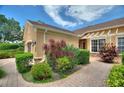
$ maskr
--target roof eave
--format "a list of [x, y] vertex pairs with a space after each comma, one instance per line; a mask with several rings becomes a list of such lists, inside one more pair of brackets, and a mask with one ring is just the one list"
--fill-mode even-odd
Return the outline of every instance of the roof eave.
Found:
[[[66, 32], [61, 30], [60, 31], [56, 29], [51, 27], [47, 27], [48, 31], [49, 30], [60, 33], [71, 35], [77, 37], [79, 37], [77, 35], [70, 32]], [[40, 26], [33, 24], [29, 21], [26, 22], [30, 23], [33, 27], [38, 28], [40, 28], [45, 30], [47, 28], [43, 26]]]
[[49, 27], [40, 26], [34, 25], [35, 28], [44, 29], [45, 32], [46, 29], [54, 32], [66, 34], [71, 35], [77, 37], [77, 35], [72, 33], [62, 31]]
[[81, 37], [85, 34], [91, 32], [93, 32], [103, 30], [115, 28], [124, 26], [124, 24], [120, 25], [119, 25], [107, 27], [94, 30], [87, 31], [82, 34], [78, 34], [79, 37]]

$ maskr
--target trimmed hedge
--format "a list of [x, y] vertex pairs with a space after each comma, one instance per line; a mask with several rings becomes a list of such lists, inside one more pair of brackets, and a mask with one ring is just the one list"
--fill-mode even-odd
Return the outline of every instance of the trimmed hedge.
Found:
[[17, 68], [20, 73], [24, 73], [30, 71], [31, 67], [30, 68], [29, 62], [32, 61], [33, 57], [33, 54], [31, 53], [24, 53], [22, 54], [17, 54], [16, 57], [16, 64]]
[[10, 56], [10, 53], [6, 51], [0, 51], [0, 59], [10, 58], [14, 55], [12, 53]]
[[74, 53], [74, 58], [72, 60], [74, 63], [79, 64], [88, 64], [89, 62], [89, 60], [90, 54], [88, 50], [76, 48], [71, 45], [72, 46], [69, 45], [64, 48], [63, 49], [63, 50], [68, 51], [70, 51]]
[[64, 48], [62, 49], [65, 51], [69, 51], [73, 53], [74, 53], [74, 57], [72, 58], [72, 62], [76, 64], [78, 63], [78, 56], [80, 52], [80, 49], [78, 48], [76, 48], [72, 45], [68, 45]]
[[15, 49], [19, 48], [19, 44], [11, 43], [0, 43], [0, 50], [4, 50]]
[[124, 66], [124, 51], [122, 54], [122, 63]]
[[112, 69], [108, 77], [107, 84], [108, 86], [113, 87], [124, 87], [124, 65], [115, 65]]
[[9, 58], [15, 57], [16, 54], [20, 54], [24, 53], [23, 50], [24, 52], [23, 44], [21, 43], [15, 43], [17, 44], [13, 43], [0, 43], [0, 59]]
[[16, 54], [21, 54], [25, 52], [15, 49], [12, 50], [0, 50], [0, 59], [8, 58], [12, 58], [15, 57]]
[[80, 49], [80, 51], [77, 57], [78, 61], [78, 64], [88, 64], [89, 62], [90, 55], [89, 51], [84, 49]]
[[0, 67], [0, 78], [4, 77], [5, 75], [5, 71], [3, 71]]
[[40, 63], [33, 65], [33, 67], [31, 69], [31, 73], [34, 79], [37, 80], [45, 80], [52, 77], [52, 70], [48, 63], [44, 62], [45, 63]]

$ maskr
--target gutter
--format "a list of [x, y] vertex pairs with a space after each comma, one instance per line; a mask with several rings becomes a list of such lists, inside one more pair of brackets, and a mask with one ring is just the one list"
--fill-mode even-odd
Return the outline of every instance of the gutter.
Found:
[[[52, 28], [48, 27], [47, 30], [49, 29], [51, 32], [54, 32], [66, 34], [73, 36], [78, 37], [77, 35], [69, 32], [65, 32], [61, 30], [60, 32], [59, 30]], [[41, 26], [43, 27], [35, 25], [34, 26], [35, 28], [46, 29], [46, 27], [45, 27]]]
[[94, 30], [87, 31], [82, 34], [78, 34], [79, 37], [81, 37], [85, 34], [90, 32], [94, 32], [102, 30], [110, 29], [114, 28], [123, 27], [124, 25], [123, 23], [122, 25], [118, 25], [114, 26], [106, 27]]

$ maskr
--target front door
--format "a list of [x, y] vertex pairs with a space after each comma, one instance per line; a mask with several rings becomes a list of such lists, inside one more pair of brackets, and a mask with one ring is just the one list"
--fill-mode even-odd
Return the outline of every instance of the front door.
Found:
[[86, 39], [82, 39], [80, 40], [79, 41], [79, 48], [86, 49]]

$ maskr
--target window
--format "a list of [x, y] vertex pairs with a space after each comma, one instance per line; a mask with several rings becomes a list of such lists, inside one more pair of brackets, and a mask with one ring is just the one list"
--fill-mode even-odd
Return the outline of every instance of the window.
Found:
[[100, 39], [99, 42], [99, 48], [97, 49], [101, 49], [105, 43], [105, 39]]
[[97, 52], [97, 40], [92, 40], [92, 52]]
[[119, 37], [118, 40], [118, 48], [120, 52], [124, 52], [124, 37]]
[[92, 47], [91, 48], [92, 52], [98, 52], [99, 50], [100, 49], [101, 49], [105, 42], [105, 39], [94, 39], [96, 40], [91, 40], [91, 45]]

